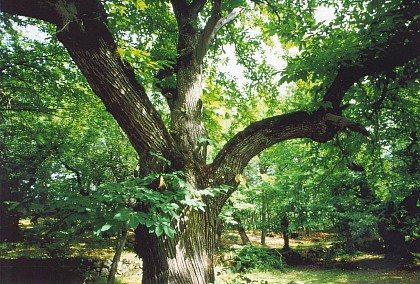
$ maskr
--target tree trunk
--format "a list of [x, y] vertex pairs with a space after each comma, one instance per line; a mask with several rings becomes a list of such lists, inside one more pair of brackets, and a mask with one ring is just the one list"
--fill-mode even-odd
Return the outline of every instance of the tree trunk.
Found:
[[222, 238], [222, 234], [224, 227], [224, 221], [219, 218], [217, 218], [216, 225], [216, 237], [217, 235], [216, 241], [216, 245], [217, 249], [219, 249], [223, 247]]
[[242, 225], [243, 224], [238, 224], [237, 226], [237, 230], [240, 236], [242, 244], [245, 245], [249, 244], [250, 242], [250, 241], [247, 235], [245, 230]]
[[283, 236], [284, 240], [284, 244], [283, 248], [284, 250], [288, 250], [290, 249], [289, 242], [289, 222], [287, 216], [288, 215], [285, 215], [282, 220], [281, 223], [281, 229]]
[[254, 209], [252, 212], [252, 231], [253, 235], [256, 235], [257, 230], [256, 221], [257, 221], [256, 212]]
[[250, 241], [247, 235], [243, 225], [240, 217], [238, 213], [236, 212], [234, 212], [233, 217], [237, 224], [235, 226], [241, 239], [242, 244], [245, 245], [250, 243]]
[[262, 204], [261, 221], [262, 225], [261, 232], [261, 244], [264, 245], [266, 244], [266, 240], [267, 224], [267, 203], [265, 199], [264, 192], [263, 193], [262, 200]]
[[[4, 150], [0, 148], [0, 217], [0, 242], [8, 241], [10, 242], [19, 241], [23, 238], [19, 229], [19, 224], [20, 214], [15, 210], [9, 208], [11, 207], [4, 202], [10, 201], [13, 202], [21, 202], [24, 197], [20, 190], [19, 185], [19, 179], [11, 177], [14, 170], [6, 170], [12, 167], [11, 166], [1, 155]], [[28, 188], [33, 185], [34, 179], [30, 177], [28, 185]], [[0, 147], [3, 146], [0, 140]]]
[[12, 242], [21, 240], [21, 234], [19, 230], [19, 214], [14, 210], [9, 210], [9, 206], [3, 203], [6, 201], [14, 201], [16, 202], [21, 201], [19, 195], [19, 194], [11, 192], [13, 188], [17, 188], [17, 184], [14, 186], [11, 185], [9, 181], [5, 180], [6, 176], [1, 174], [0, 183], [0, 231], [0, 242], [8, 241]]
[[143, 279], [142, 283], [146, 284], [171, 283], [196, 284], [213, 283], [215, 280], [213, 265], [213, 260], [215, 241], [216, 215], [209, 210], [204, 212], [190, 209], [185, 211], [176, 225], [177, 232], [173, 239], [165, 236], [156, 237], [156, 235], [149, 233], [149, 229], [144, 226], [139, 226], [136, 230], [136, 243], [135, 250], [143, 261]]
[[117, 272], [118, 266], [121, 256], [123, 250], [127, 239], [127, 229], [128, 228], [124, 227], [119, 234], [117, 241], [117, 243], [114, 256], [112, 262], [110, 271], [108, 276], [107, 283], [111, 284], [115, 282], [115, 276]]
[[350, 254], [355, 252], [355, 247], [354, 243], [353, 236], [350, 225], [351, 219], [349, 218], [345, 218], [343, 221], [343, 225], [345, 233], [346, 242], [345, 247], [345, 251]]
[[400, 230], [405, 226], [404, 221], [393, 202], [390, 202], [382, 213], [383, 217], [378, 223], [378, 229], [379, 235], [383, 238], [385, 245], [387, 257], [391, 258], [400, 259], [411, 259], [414, 257], [408, 249], [405, 239], [405, 235]]

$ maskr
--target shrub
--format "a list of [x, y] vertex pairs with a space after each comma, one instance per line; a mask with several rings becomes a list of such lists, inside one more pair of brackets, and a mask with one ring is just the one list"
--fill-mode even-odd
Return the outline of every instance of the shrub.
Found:
[[283, 269], [285, 265], [283, 258], [277, 251], [268, 248], [260, 247], [255, 247], [251, 245], [247, 245], [237, 250], [234, 256], [234, 265], [233, 270], [237, 272], [244, 272], [254, 270], [262, 270], [279, 269]]

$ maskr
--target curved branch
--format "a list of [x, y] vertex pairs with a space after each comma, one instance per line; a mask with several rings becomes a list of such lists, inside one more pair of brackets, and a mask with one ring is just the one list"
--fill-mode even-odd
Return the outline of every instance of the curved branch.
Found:
[[236, 175], [242, 173], [244, 168], [252, 158], [265, 149], [273, 145], [283, 141], [298, 138], [308, 138], [321, 143], [332, 139], [337, 132], [345, 130], [350, 130], [358, 132], [364, 135], [369, 135], [368, 131], [362, 126], [343, 117], [332, 114], [319, 111], [313, 113], [309, 113], [302, 111], [295, 112], [269, 118], [253, 123], [244, 130], [235, 135], [223, 148], [218, 154], [213, 162], [210, 166], [214, 182], [231, 185], [236, 185], [235, 180]]
[[410, 25], [396, 33], [385, 43], [362, 50], [358, 61], [340, 68], [335, 79], [327, 91], [324, 98], [324, 102], [331, 102], [333, 108], [327, 112], [321, 109], [313, 113], [297, 112], [270, 118], [251, 124], [244, 130], [233, 137], [218, 154], [210, 166], [211, 180], [216, 184], [226, 184], [236, 187], [235, 176], [241, 173], [248, 162], [252, 158], [265, 149], [275, 144], [286, 140], [298, 138], [308, 138], [321, 143], [328, 141], [339, 131], [350, 130], [365, 135], [369, 135], [368, 131], [361, 125], [338, 115], [344, 109], [339, 107], [345, 94], [351, 86], [363, 77], [367, 75], [390, 71], [394, 68], [414, 59], [419, 56], [420, 44], [420, 19], [411, 20]]
[[407, 28], [391, 37], [386, 43], [368, 48], [361, 51], [361, 55], [359, 60], [351, 64], [345, 66], [341, 66], [331, 86], [329, 87], [323, 100], [325, 102], [331, 102], [333, 110], [338, 114], [340, 109], [340, 104], [345, 94], [351, 86], [365, 76], [390, 71], [396, 67], [401, 65], [420, 56], [420, 19], [416, 19]]

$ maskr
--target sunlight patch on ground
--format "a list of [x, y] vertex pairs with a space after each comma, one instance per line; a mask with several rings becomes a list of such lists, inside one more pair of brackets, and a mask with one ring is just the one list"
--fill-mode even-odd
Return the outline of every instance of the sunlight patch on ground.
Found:
[[39, 258], [41, 259], [48, 258], [48, 254], [45, 249], [43, 249], [37, 244], [31, 244], [20, 242], [14, 243], [0, 243], [0, 255], [2, 259], [7, 259], [30, 258]]

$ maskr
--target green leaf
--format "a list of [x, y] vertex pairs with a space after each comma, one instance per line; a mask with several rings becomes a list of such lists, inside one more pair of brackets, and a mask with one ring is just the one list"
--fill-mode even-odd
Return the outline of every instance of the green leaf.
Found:
[[136, 0], [136, 8], [139, 9], [144, 10], [146, 8], [146, 4], [144, 0]]
[[176, 232], [175, 229], [170, 226], [166, 225], [164, 225], [163, 228], [164, 232], [168, 237], [173, 238]]
[[131, 212], [132, 214], [132, 210], [128, 208], [122, 208], [113, 218], [113, 219], [124, 222], [125, 221], [127, 221], [130, 217]]
[[149, 218], [147, 219], [146, 220], [145, 225], [149, 228], [155, 224], [154, 220], [150, 218]]
[[158, 237], [161, 236], [164, 231], [163, 230], [162, 225], [158, 224], [160, 225], [157, 225], [155, 229], [155, 233]]
[[132, 229], [136, 229], [140, 223], [140, 220], [138, 215], [133, 214], [133, 215], [130, 216], [128, 222], [129, 227], [134, 228]]
[[109, 230], [112, 226], [111, 224], [105, 224], [105, 226], [104, 224], [100, 230], [102, 232]]

